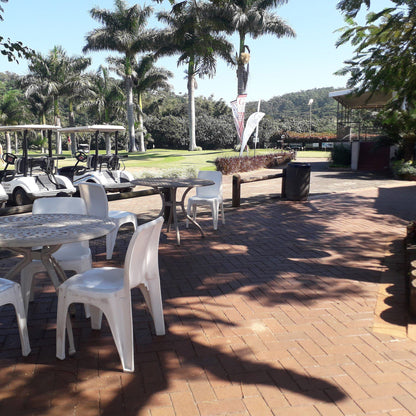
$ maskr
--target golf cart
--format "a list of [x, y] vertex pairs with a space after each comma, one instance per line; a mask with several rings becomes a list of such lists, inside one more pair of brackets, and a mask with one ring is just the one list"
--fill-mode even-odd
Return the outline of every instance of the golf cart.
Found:
[[[0, 131], [19, 132], [23, 132], [22, 151], [22, 156], [11, 153], [4, 153], [2, 158], [6, 165], [2, 172], [0, 170], [0, 182], [12, 203], [17, 206], [22, 205], [31, 204], [34, 199], [42, 197], [63, 196], [69, 196], [76, 192], [76, 190], [68, 178], [56, 174], [55, 160], [64, 158], [64, 157], [52, 155], [52, 132], [57, 130], [59, 126], [45, 125], [16, 125], [12, 126], [0, 126]], [[44, 131], [48, 132], [48, 156], [28, 156], [28, 131]], [[14, 165], [14, 169], [8, 169], [10, 165]]]
[[[135, 185], [130, 182], [135, 178], [132, 174], [126, 171], [123, 163], [123, 169], [119, 169], [122, 162], [122, 157], [127, 157], [127, 155], [121, 156], [118, 153], [118, 133], [125, 130], [124, 126], [104, 125], [93, 125], [87, 126], [60, 128], [58, 131], [65, 134], [78, 133], [94, 133], [94, 137], [89, 154], [78, 149], [75, 154], [76, 162], [75, 166], [66, 166], [59, 169], [59, 174], [65, 176], [70, 179], [75, 187], [84, 182], [92, 182], [101, 184], [107, 192], [128, 192], [132, 190]], [[98, 138], [100, 133], [115, 133], [115, 153], [110, 155], [99, 154], [98, 149]]]

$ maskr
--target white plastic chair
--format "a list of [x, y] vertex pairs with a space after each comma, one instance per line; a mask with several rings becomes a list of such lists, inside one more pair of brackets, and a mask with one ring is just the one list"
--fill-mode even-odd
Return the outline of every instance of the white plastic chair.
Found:
[[165, 334], [158, 262], [158, 251], [161, 228], [163, 223], [163, 217], [158, 217], [157, 219], [139, 226], [133, 235], [128, 247], [126, 255], [124, 269], [111, 267], [97, 268], [89, 270], [84, 273], [73, 276], [60, 285], [58, 292], [57, 328], [56, 337], [56, 356], [60, 359], [65, 359], [65, 327], [68, 308], [72, 303], [86, 303], [90, 305], [91, 311], [91, 320], [93, 329], [101, 329], [102, 312], [106, 316], [119, 354], [124, 371], [134, 372], [133, 330], [131, 296], [130, 290], [135, 287], [139, 287], [143, 294], [147, 305], [153, 318], [156, 334], [161, 335]]
[[117, 224], [113, 231], [106, 235], [106, 259], [108, 260], [112, 258], [112, 256], [116, 240], [118, 231], [121, 225], [128, 223], [132, 223], [135, 231], [137, 227], [137, 215], [131, 212], [118, 210], [116, 211], [109, 211], [107, 195], [104, 188], [101, 184], [91, 183], [86, 183], [78, 184], [81, 197], [84, 199], [87, 209], [88, 214], [103, 218], [109, 218]]
[[[204, 205], [209, 205], [212, 213], [214, 231], [218, 229], [218, 223], [219, 209], [221, 208], [222, 223], [225, 224], [222, 190], [222, 173], [218, 171], [199, 171], [198, 178], [203, 179], [211, 180], [215, 182], [215, 184], [210, 186], [201, 186], [196, 188], [196, 195], [188, 198], [187, 213], [189, 217], [192, 209], [192, 216], [195, 221], [196, 218], [196, 212], [197, 206]], [[189, 225], [189, 220], [185, 220], [187, 229]]]
[[[80, 273], [92, 268], [92, 257], [88, 241], [63, 244], [53, 255], [63, 270], [72, 271]], [[32, 209], [32, 214], [57, 213], [67, 213], [87, 215], [87, 209], [85, 203], [81, 198], [69, 197], [52, 197], [48, 198], [39, 198], [34, 201]], [[27, 314], [29, 301], [33, 296], [33, 277], [36, 273], [41, 272], [46, 270], [44, 266], [40, 260], [31, 260], [33, 261], [22, 269], [21, 274], [21, 284], [25, 310]]]
[[29, 341], [26, 316], [24, 308], [20, 285], [17, 283], [7, 279], [0, 278], [0, 305], [11, 304], [15, 307], [17, 322], [18, 325], [22, 351], [22, 355], [26, 356], [30, 353], [31, 349]]

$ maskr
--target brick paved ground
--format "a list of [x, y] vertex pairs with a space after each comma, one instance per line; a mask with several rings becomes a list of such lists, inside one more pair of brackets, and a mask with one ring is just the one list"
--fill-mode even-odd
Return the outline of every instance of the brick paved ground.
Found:
[[[194, 229], [181, 229], [182, 246], [175, 246], [173, 233], [162, 232], [160, 248], [160, 266], [167, 334], [161, 338], [155, 336], [151, 319], [139, 294], [133, 291], [136, 370], [134, 374], [124, 374], [106, 323], [101, 331], [92, 331], [80, 307], [73, 318], [77, 353], [64, 361], [55, 360], [55, 329], [56, 297], [45, 276], [37, 278], [39, 289], [29, 311], [29, 332], [32, 348], [30, 356], [22, 359], [13, 310], [7, 306], [0, 309], [0, 415], [144, 415], [148, 416], [235, 415], [265, 416], [316, 415], [416, 415], [416, 342], [405, 335], [407, 320], [404, 298], [402, 242], [406, 224], [413, 216], [416, 203], [416, 185], [386, 181], [384, 185], [357, 188], [347, 185], [346, 192], [312, 196], [305, 204], [261, 197], [279, 187], [278, 180], [244, 185], [242, 208], [232, 210], [226, 187], [226, 224], [214, 232], [209, 218], [203, 215], [200, 222], [206, 232], [204, 240]], [[158, 211], [158, 196], [118, 202], [111, 205], [136, 209], [142, 219]], [[121, 265], [132, 229], [127, 226], [121, 230], [112, 264]], [[96, 266], [106, 264], [103, 238], [91, 242]], [[12, 260], [2, 255], [0, 270], [7, 270]]]

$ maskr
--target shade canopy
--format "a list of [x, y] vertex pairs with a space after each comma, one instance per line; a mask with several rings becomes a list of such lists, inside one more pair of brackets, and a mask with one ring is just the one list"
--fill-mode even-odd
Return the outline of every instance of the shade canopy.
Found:
[[108, 132], [125, 131], [125, 128], [123, 126], [111, 125], [90, 125], [88, 126], [68, 127], [64, 128], [60, 128], [58, 131], [61, 133], [72, 133], [93, 132]]
[[59, 126], [54, 125], [28, 124], [26, 125], [18, 125], [0, 126], [0, 131], [16, 131], [35, 130], [58, 130]]
[[345, 90], [335, 91], [329, 93], [329, 97], [333, 98], [342, 105], [347, 108], [352, 109], [363, 109], [382, 108], [392, 99], [393, 93], [384, 94], [386, 93], [376, 92], [374, 93], [368, 92], [358, 95], [354, 93], [350, 88]]

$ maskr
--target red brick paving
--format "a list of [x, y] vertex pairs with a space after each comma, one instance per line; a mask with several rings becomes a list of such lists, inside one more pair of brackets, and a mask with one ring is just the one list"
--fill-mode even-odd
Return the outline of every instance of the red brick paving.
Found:
[[[160, 247], [160, 267], [167, 335], [156, 338], [150, 316], [139, 293], [133, 292], [136, 370], [134, 374], [123, 373], [111, 335], [105, 323], [101, 331], [92, 331], [79, 307], [73, 320], [77, 353], [64, 361], [55, 359], [55, 329], [56, 297], [46, 278], [39, 277], [35, 301], [30, 305], [28, 322], [32, 353], [22, 358], [12, 307], [2, 307], [0, 311], [0, 415], [92, 415], [201, 416], [228, 415], [272, 416], [307, 415], [414, 415], [416, 411], [416, 342], [405, 335], [407, 320], [403, 280], [402, 241], [411, 206], [416, 206], [416, 186], [369, 188], [349, 192], [311, 197], [306, 204], [252, 196], [247, 185], [243, 207], [233, 210], [227, 198], [226, 224], [214, 232], [210, 218], [202, 215], [200, 222], [207, 235], [202, 239], [196, 230], [181, 228], [181, 247], [174, 245], [174, 233], [163, 230]], [[157, 199], [147, 197], [111, 204], [148, 214], [157, 211]], [[132, 228], [122, 228], [112, 264], [121, 265]], [[104, 239], [91, 242], [96, 266], [106, 264]], [[11, 259], [2, 259], [0, 267], [5, 272]], [[264, 182], [263, 192], [270, 188], [270, 182]]]

